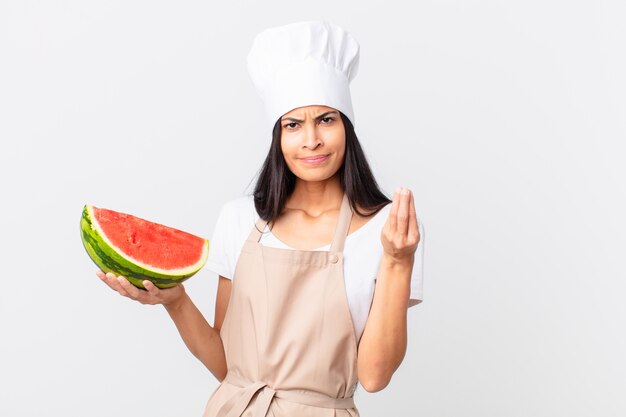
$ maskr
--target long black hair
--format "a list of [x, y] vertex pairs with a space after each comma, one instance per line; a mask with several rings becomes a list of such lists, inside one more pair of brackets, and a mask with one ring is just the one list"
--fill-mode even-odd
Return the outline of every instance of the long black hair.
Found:
[[[353, 211], [362, 216], [372, 215], [391, 202], [380, 189], [374, 177], [362, 148], [359, 142], [351, 122], [343, 113], [339, 112], [344, 124], [346, 143], [344, 160], [338, 172], [341, 187], [347, 196]], [[281, 126], [279, 118], [273, 128], [272, 141], [268, 154], [260, 170], [253, 194], [255, 207], [257, 212], [261, 218], [271, 224], [279, 217], [283, 210], [286, 201], [295, 188], [296, 177], [289, 169], [282, 153], [281, 144]], [[357, 204], [365, 210], [365, 212], [357, 210]]]

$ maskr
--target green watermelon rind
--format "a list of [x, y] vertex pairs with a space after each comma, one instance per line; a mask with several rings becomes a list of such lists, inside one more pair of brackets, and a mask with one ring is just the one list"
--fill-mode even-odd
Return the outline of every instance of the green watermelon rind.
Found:
[[83, 244], [88, 254], [97, 266], [106, 273], [111, 272], [117, 275], [121, 275], [125, 277], [135, 286], [139, 288], [145, 288], [142, 281], [146, 279], [151, 281], [159, 288], [163, 289], [172, 287], [186, 280], [198, 272], [205, 265], [208, 255], [208, 248], [209, 242], [205, 239], [203, 255], [200, 261], [190, 268], [182, 271], [176, 270], [181, 273], [168, 274], [161, 272], [139, 265], [137, 261], [131, 260], [123, 255], [111, 245], [92, 220], [88, 205], [84, 205], [81, 221], [81, 236]]

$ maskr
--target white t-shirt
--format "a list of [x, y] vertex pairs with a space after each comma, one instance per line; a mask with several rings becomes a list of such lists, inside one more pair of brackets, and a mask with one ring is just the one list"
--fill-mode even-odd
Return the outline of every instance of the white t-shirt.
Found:
[[[383, 248], [380, 238], [382, 229], [388, 216], [392, 204], [388, 204], [366, 223], [346, 237], [344, 248], [344, 277], [348, 302], [355, 330], [356, 340], [360, 340], [369, 312], [373, 297], [378, 269], [383, 253]], [[244, 243], [259, 218], [254, 205], [253, 195], [236, 198], [224, 204], [219, 215], [210, 244], [209, 254], [206, 267], [221, 276], [232, 280], [237, 261]], [[423, 300], [423, 261], [424, 227], [418, 216], [418, 224], [420, 239], [416, 252], [410, 287], [410, 306], [418, 304]], [[267, 227], [259, 242], [266, 246], [287, 249], [293, 249], [275, 237]], [[321, 251], [330, 251], [330, 244], [314, 250]]]

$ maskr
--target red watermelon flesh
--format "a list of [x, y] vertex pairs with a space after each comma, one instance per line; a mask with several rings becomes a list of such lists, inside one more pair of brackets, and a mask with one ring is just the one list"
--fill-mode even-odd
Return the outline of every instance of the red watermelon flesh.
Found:
[[195, 235], [166, 226], [148, 221], [135, 216], [106, 209], [92, 206], [92, 213], [100, 228], [109, 242], [125, 255], [144, 265], [163, 270], [185, 269], [200, 262], [204, 256], [206, 240]]

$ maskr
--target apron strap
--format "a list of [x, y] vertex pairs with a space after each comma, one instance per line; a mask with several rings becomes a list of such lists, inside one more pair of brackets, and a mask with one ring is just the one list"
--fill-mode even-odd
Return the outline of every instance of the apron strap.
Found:
[[261, 218], [259, 218], [255, 225], [252, 229], [247, 240], [250, 241], [255, 242], [259, 242], [268, 222], [264, 220]]
[[347, 195], [344, 193], [336, 227], [332, 244], [331, 243], [330, 252], [333, 253], [339, 253], [343, 252], [345, 240], [348, 234], [349, 229], [352, 217], [352, 210]]
[[[347, 195], [344, 193], [338, 217], [338, 219], [330, 249], [330, 253], [338, 253], [343, 252], [345, 240], [347, 236], [352, 218], [352, 212]], [[252, 229], [247, 240], [254, 242], [259, 242], [262, 235], [267, 225], [268, 221], [259, 218], [255, 225]]]

